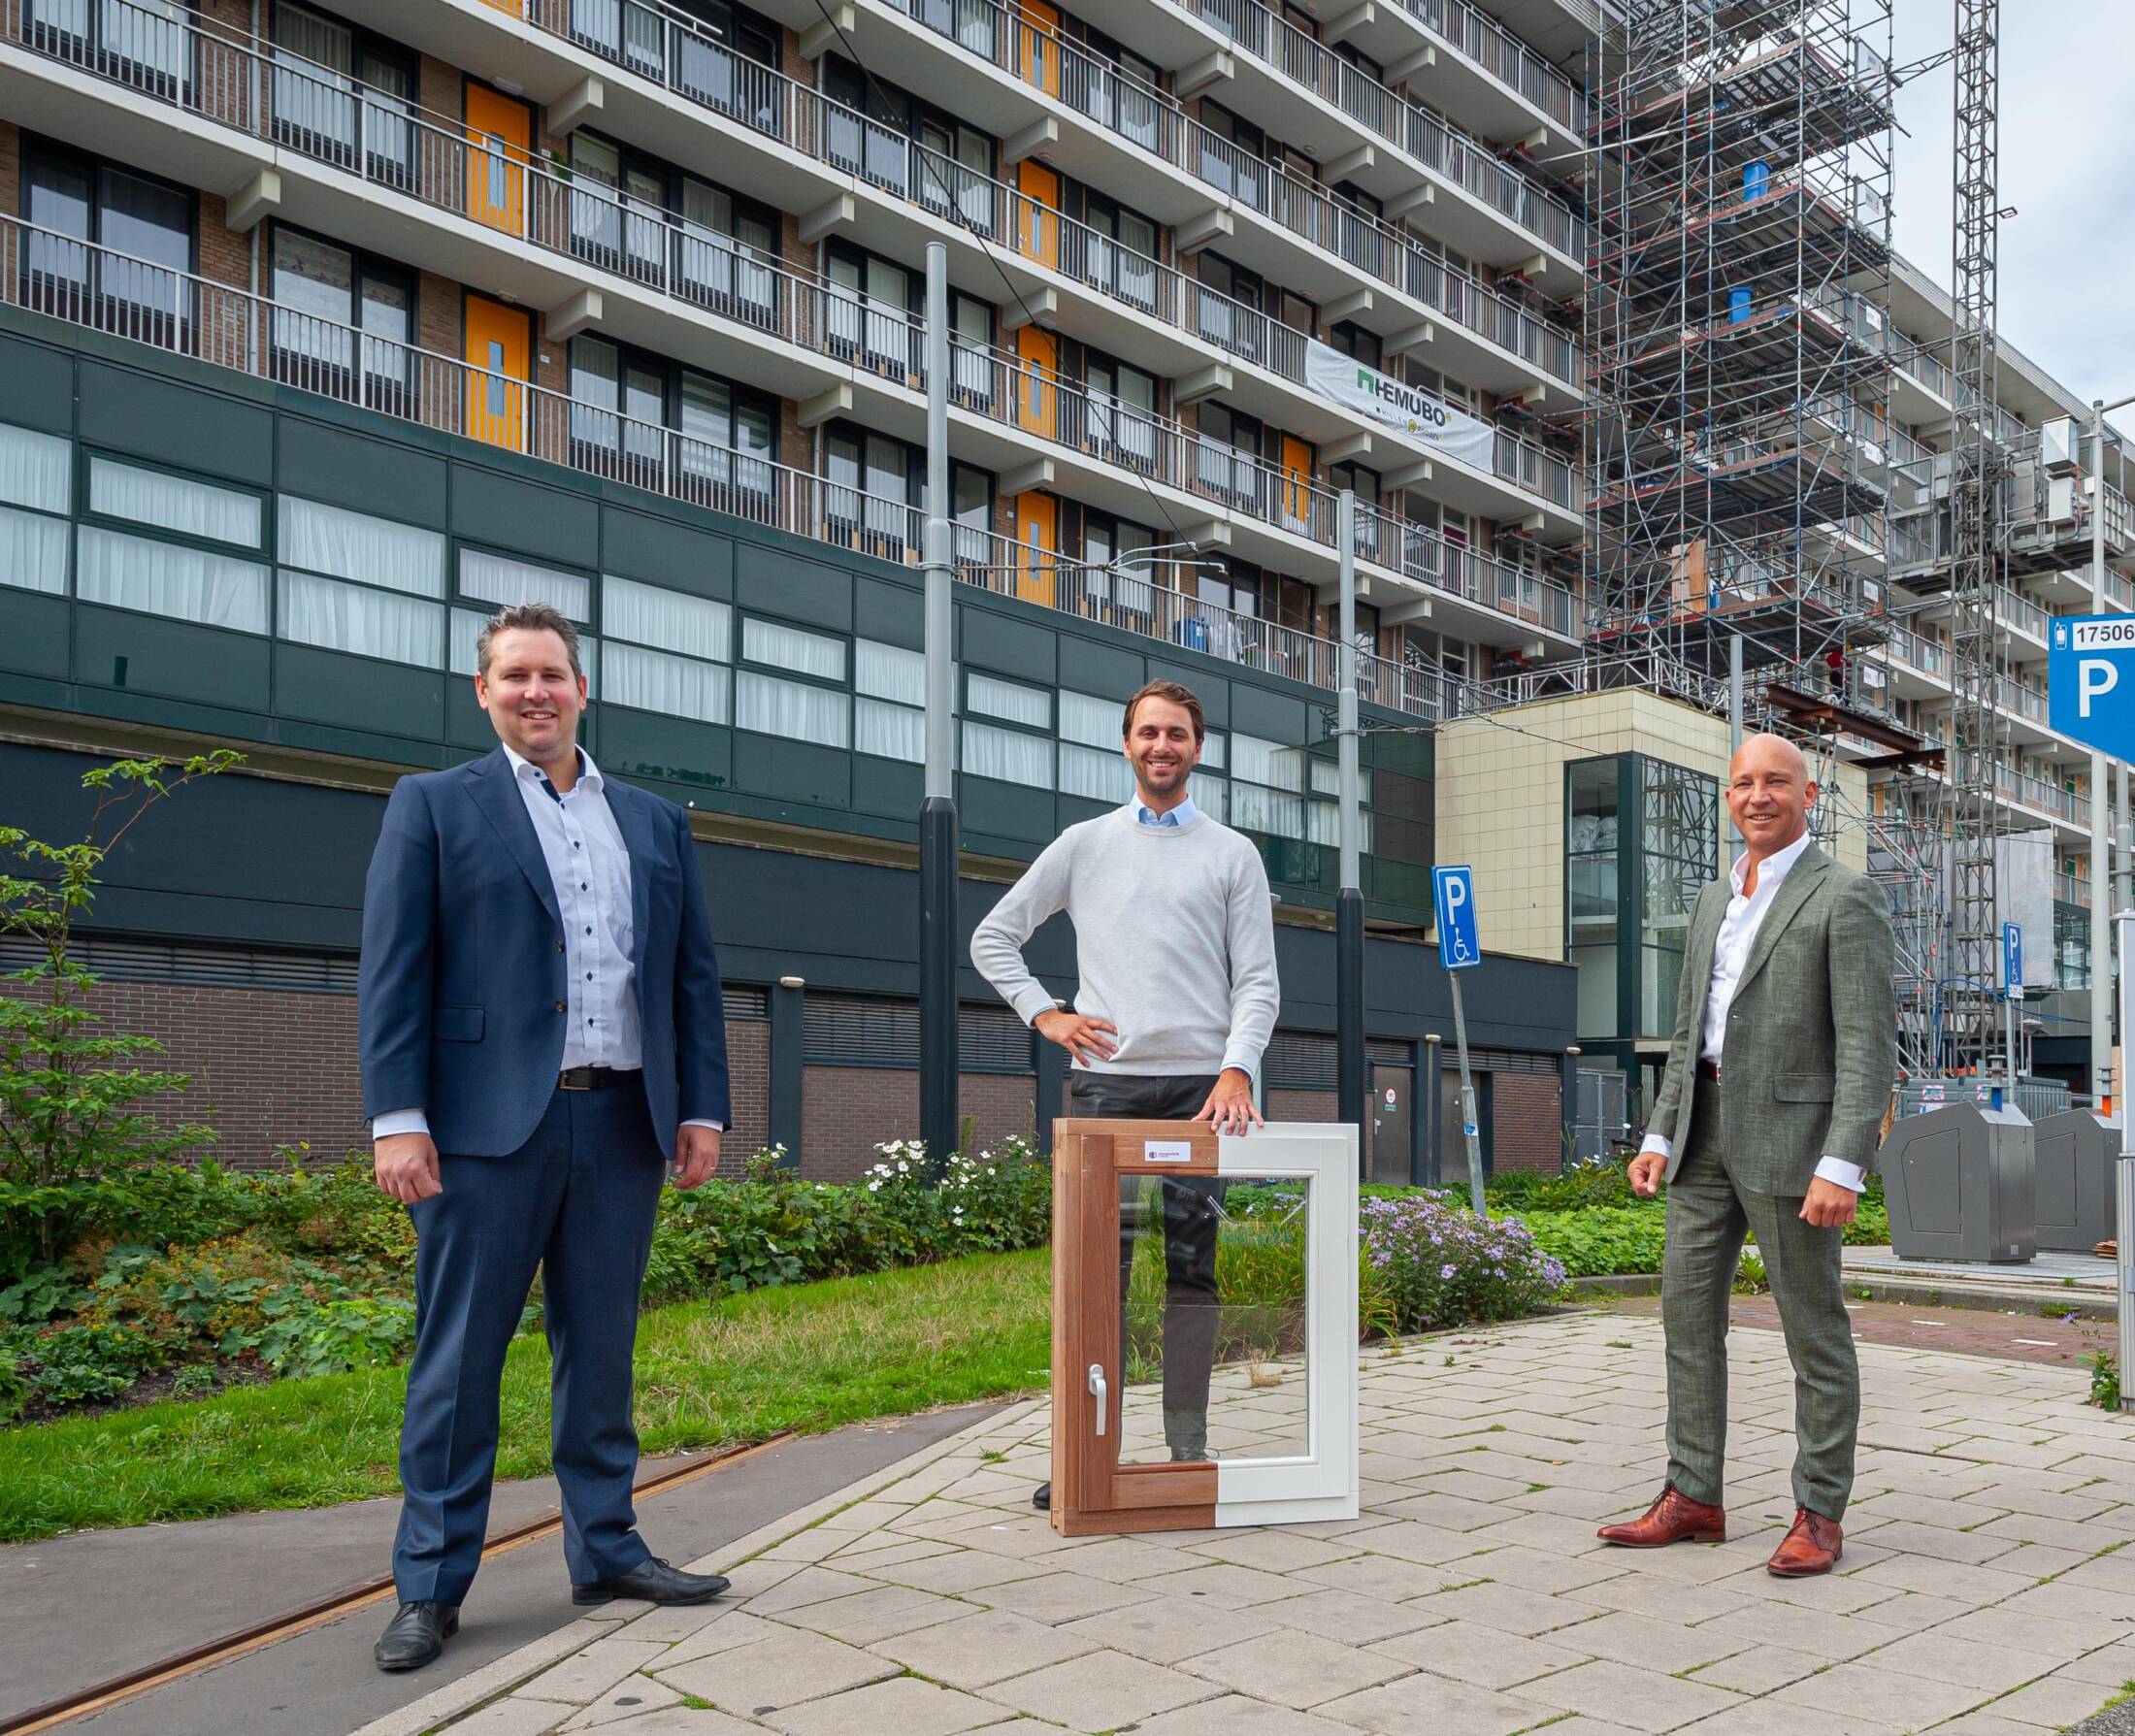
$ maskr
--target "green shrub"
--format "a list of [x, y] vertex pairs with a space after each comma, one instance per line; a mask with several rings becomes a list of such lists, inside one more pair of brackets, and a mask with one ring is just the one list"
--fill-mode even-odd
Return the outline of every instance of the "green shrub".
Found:
[[1528, 1213], [1524, 1219], [1538, 1244], [1562, 1263], [1569, 1278], [1621, 1273], [1657, 1273], [1661, 1269], [1664, 1213], [1649, 1203], [1626, 1207], [1593, 1206], [1577, 1210]]
[[53, 1409], [116, 1397], [143, 1376], [171, 1360], [165, 1345], [123, 1327], [71, 1324], [36, 1331], [15, 1327], [0, 1335], [0, 1356], [13, 1359], [23, 1397]]
[[1412, 1332], [1474, 1322], [1501, 1321], [1526, 1315], [1562, 1293], [1566, 1275], [1562, 1262], [1538, 1244], [1527, 1226], [1517, 1218], [1482, 1219], [1454, 1205], [1450, 1195], [1420, 1189], [1402, 1199], [1368, 1199], [1360, 1210], [1361, 1258], [1394, 1307], [1399, 1330]]

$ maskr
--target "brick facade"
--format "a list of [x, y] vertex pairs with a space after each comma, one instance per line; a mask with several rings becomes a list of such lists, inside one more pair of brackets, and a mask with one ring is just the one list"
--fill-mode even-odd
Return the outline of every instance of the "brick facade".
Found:
[[739, 1162], [769, 1142], [769, 1092], [770, 1024], [764, 1020], [729, 1020], [727, 1027], [732, 1119], [723, 1145], [723, 1172], [733, 1178], [740, 1174]]
[[21, 179], [20, 160], [20, 129], [13, 122], [0, 120], [0, 214], [18, 215]]
[[1269, 1119], [1290, 1122], [1333, 1122], [1339, 1119], [1337, 1094], [1332, 1091], [1271, 1087], [1267, 1090], [1265, 1112]]
[[1560, 1080], [1555, 1075], [1498, 1072], [1494, 1075], [1493, 1163], [1496, 1171], [1516, 1170], [1560, 1173], [1563, 1161]]
[[[804, 1175], [807, 1180], [851, 1181], [874, 1160], [873, 1145], [886, 1139], [919, 1137], [919, 1080], [915, 1069], [807, 1065], [804, 1072]], [[960, 1074], [959, 1104], [963, 1115], [975, 1117], [975, 1139], [980, 1148], [1012, 1134], [1034, 1132], [1033, 1080], [1026, 1075]]]

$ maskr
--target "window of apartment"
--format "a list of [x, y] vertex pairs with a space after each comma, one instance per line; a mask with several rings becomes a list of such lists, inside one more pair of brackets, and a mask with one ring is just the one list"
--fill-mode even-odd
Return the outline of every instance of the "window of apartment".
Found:
[[858, 752], [912, 764], [925, 763], [925, 658], [921, 652], [860, 638], [854, 643], [855, 728], [854, 744]]
[[276, 376], [315, 391], [405, 414], [414, 386], [415, 278], [403, 268], [278, 221], [271, 232], [272, 366]]
[[1085, 378], [1088, 423], [1087, 438], [1094, 448], [1111, 461], [1143, 470], [1153, 469], [1157, 460], [1159, 430], [1156, 422], [1157, 385], [1155, 375], [1093, 351], [1086, 361]]
[[[965, 696], [966, 720], [962, 728], [962, 768], [966, 773], [1033, 788], [1054, 788], [1054, 745], [1052, 736], [1052, 693], [973, 671], [967, 672]], [[985, 723], [982, 717], [1002, 720]]]
[[1259, 420], [1209, 399], [1197, 406], [1197, 479], [1200, 491], [1248, 508], [1260, 504], [1263, 480], [1258, 462], [1264, 433]]
[[1090, 57], [1103, 65], [1104, 72], [1072, 82], [1081, 86], [1073, 92], [1077, 105], [1100, 124], [1123, 135], [1145, 149], [1157, 150], [1163, 142], [1162, 115], [1167, 105], [1161, 95], [1161, 73], [1154, 63], [1125, 48], [1100, 31], [1090, 30], [1083, 46]]
[[642, 478], [664, 473], [668, 460], [668, 429], [680, 437], [672, 443], [676, 479], [691, 497], [716, 506], [735, 493], [758, 501], [772, 492], [778, 418], [776, 400], [690, 367], [617, 344], [607, 339], [581, 333], [570, 342], [573, 462], [597, 472]]
[[77, 593], [81, 600], [179, 620], [263, 635], [269, 631], [269, 570], [261, 561], [240, 557], [235, 549], [256, 556], [264, 540], [264, 503], [258, 494], [95, 454], [90, 460], [87, 518], [129, 527], [123, 531], [85, 521], [77, 533]]
[[276, 0], [272, 17], [274, 73], [272, 90], [274, 134], [301, 150], [358, 170], [369, 178], [406, 186], [412, 181], [415, 131], [410, 119], [416, 87], [417, 59], [413, 53], [317, 8], [288, 0]]
[[[925, 507], [925, 453], [921, 447], [844, 423], [833, 424], [826, 440], [827, 515], [833, 528], [845, 539], [888, 558], [902, 560], [918, 543], [918, 516]], [[989, 472], [951, 462], [952, 530], [958, 559], [982, 559], [992, 526], [994, 479]]]
[[919, 334], [909, 315], [916, 307], [921, 281], [919, 275], [897, 262], [837, 241], [827, 249], [827, 275], [838, 293], [830, 301], [827, 323], [833, 352], [902, 379], [917, 370]]
[[1330, 330], [1330, 347], [1374, 369], [1383, 367], [1383, 344], [1379, 335], [1347, 320], [1335, 323]]
[[[902, 89], [866, 74], [842, 56], [832, 54], [824, 59], [823, 89], [838, 107], [826, 116], [831, 160], [916, 199], [937, 212], [954, 211], [979, 233], [990, 233], [994, 218], [991, 182], [996, 147], [991, 136]], [[909, 152], [905, 140], [924, 147], [924, 156]]]
[[458, 590], [461, 595], [502, 607], [527, 602], [547, 603], [579, 625], [590, 619], [592, 581], [587, 576], [464, 545], [459, 552]]
[[1156, 308], [1158, 295], [1158, 227], [1154, 220], [1093, 190], [1084, 191], [1084, 223], [1100, 241], [1093, 242], [1085, 272], [1089, 282], [1101, 290], [1149, 311]]
[[1133, 795], [1133, 775], [1122, 752], [1120, 703], [1063, 689], [1059, 694], [1059, 787], [1062, 793], [1100, 802], [1124, 803]]
[[852, 697], [844, 685], [847, 655], [846, 641], [761, 618], [745, 616], [742, 626], [742, 668], [736, 676], [735, 727], [784, 738], [843, 749], [851, 747]]
[[1206, 98], [1199, 109], [1200, 125], [1195, 136], [1200, 180], [1256, 209], [1264, 208], [1267, 195], [1267, 171], [1263, 161], [1267, 144], [1264, 130]]
[[603, 627], [608, 649], [601, 696], [607, 703], [652, 713], [719, 725], [729, 722], [732, 673], [726, 666], [731, 660], [732, 609], [726, 603], [669, 590], [609, 574], [602, 579]]
[[0, 423], [0, 585], [56, 595], [66, 594], [73, 482], [73, 446], [65, 437]]
[[1298, 839], [1305, 837], [1303, 751], [1234, 732], [1231, 738], [1230, 825], [1272, 836]]
[[574, 131], [570, 141], [572, 243], [575, 252], [608, 269], [648, 279], [663, 278], [668, 260], [672, 174], [665, 163], [582, 127]]
[[130, 0], [124, 5], [99, 0], [27, 0], [22, 18], [29, 45], [79, 64], [87, 64], [144, 93], [170, 101], [189, 98], [197, 72], [187, 0]]
[[27, 137], [22, 144], [23, 218], [33, 229], [23, 238], [22, 287], [28, 306], [166, 346], [191, 326], [193, 290], [185, 276], [193, 266], [195, 194], [189, 189]]
[[284, 494], [277, 506], [278, 634], [282, 639], [333, 650], [430, 669], [443, 668], [446, 659], [445, 538], [436, 532]]

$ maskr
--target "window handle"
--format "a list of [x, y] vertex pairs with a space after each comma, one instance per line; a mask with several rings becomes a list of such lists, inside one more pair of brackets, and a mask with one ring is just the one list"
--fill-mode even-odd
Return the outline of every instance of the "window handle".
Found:
[[1101, 1363], [1092, 1363], [1087, 1371], [1087, 1391], [1096, 1398], [1096, 1421], [1095, 1433], [1100, 1436], [1105, 1433], [1107, 1410], [1107, 1389]]

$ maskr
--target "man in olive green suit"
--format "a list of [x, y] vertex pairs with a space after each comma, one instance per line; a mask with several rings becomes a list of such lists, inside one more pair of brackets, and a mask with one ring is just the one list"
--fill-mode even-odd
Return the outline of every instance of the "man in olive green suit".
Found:
[[1795, 1522], [1767, 1565], [1782, 1578], [1828, 1572], [1843, 1549], [1840, 1523], [1851, 1491], [1859, 1406], [1858, 1367], [1841, 1284], [1841, 1241], [1875, 1160], [1895, 1068], [1894, 943], [1886, 897], [1872, 879], [1835, 864], [1808, 835], [1807, 819], [1818, 791], [1798, 749], [1775, 735], [1747, 739], [1730, 766], [1726, 803], [1747, 849], [1728, 879], [1703, 888], [1690, 922], [1673, 1043], [1645, 1140], [1628, 1172], [1636, 1193], [1654, 1196], [1664, 1173], [1669, 1186], [1662, 1283], [1668, 1394], [1668, 1485], [1644, 1518], [1601, 1528], [1603, 1541], [1635, 1548], [1723, 1539], [1728, 1301], [1747, 1229], [1755, 1233], [1796, 1377]]

